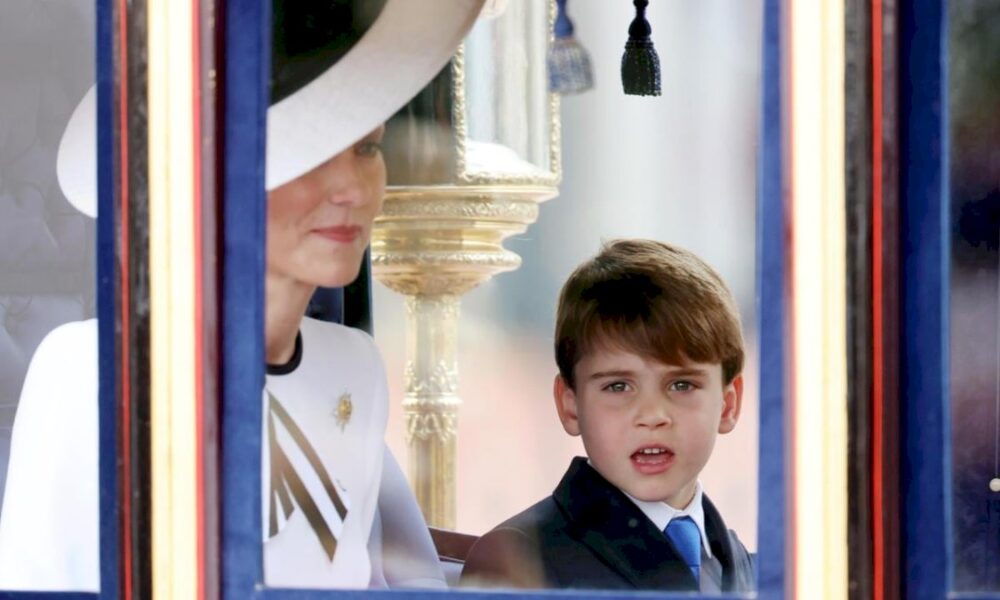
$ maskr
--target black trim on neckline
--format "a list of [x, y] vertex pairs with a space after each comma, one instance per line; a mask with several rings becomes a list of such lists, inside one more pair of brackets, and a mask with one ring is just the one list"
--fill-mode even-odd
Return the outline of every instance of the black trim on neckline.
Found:
[[296, 336], [294, 349], [292, 357], [286, 363], [278, 365], [266, 364], [266, 371], [267, 375], [285, 375], [294, 371], [300, 364], [303, 352], [303, 347], [301, 331], [298, 331]]

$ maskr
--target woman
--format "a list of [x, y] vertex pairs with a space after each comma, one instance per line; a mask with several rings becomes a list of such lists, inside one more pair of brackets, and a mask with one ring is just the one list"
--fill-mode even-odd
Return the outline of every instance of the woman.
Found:
[[[383, 476], [399, 478], [398, 469], [385, 453], [383, 441], [388, 405], [384, 368], [371, 338], [359, 331], [302, 317], [317, 286], [342, 287], [356, 279], [385, 190], [386, 172], [380, 145], [386, 120], [441, 70], [478, 15], [482, 0], [389, 0], [379, 11], [369, 2], [334, 2], [326, 4], [275, 1], [272, 79], [272, 106], [268, 114], [267, 189], [267, 267], [265, 281], [265, 355], [268, 363], [264, 411], [267, 436], [263, 457], [265, 530], [264, 559], [265, 584], [301, 587], [362, 587], [392, 582], [410, 585], [444, 584], [424, 522], [402, 535], [397, 527], [383, 532], [392, 545], [414, 548], [432, 561], [375, 551], [375, 570], [365, 546], [380, 544], [372, 536], [378, 505], [391, 502], [379, 497]], [[388, 510], [417, 510], [409, 492]]]
[[[367, 547], [374, 520], [381, 480], [388, 401], [383, 364], [372, 341], [363, 331], [302, 317], [317, 286], [342, 287], [356, 279], [383, 196], [386, 176], [380, 145], [383, 130], [381, 126], [323, 164], [268, 193], [268, 224], [265, 316], [267, 375], [264, 415], [268, 441], [264, 455], [264, 470], [271, 484], [262, 502], [266, 513], [264, 557], [265, 583], [285, 587], [327, 587], [329, 581], [357, 588], [368, 585], [372, 575]], [[444, 580], [435, 561], [425, 567], [421, 583]], [[412, 532], [419, 539], [428, 538], [424, 524]]]
[[[386, 176], [380, 145], [384, 122], [443, 67], [476, 18], [483, 0], [389, 0], [375, 10], [371, 1], [276, 2], [266, 174], [268, 192], [265, 351], [268, 364], [265, 389], [262, 483], [265, 584], [284, 587], [352, 587], [443, 584], [426, 528], [383, 441], [388, 402], [384, 371], [377, 349], [366, 333], [302, 317], [316, 286], [343, 286], [356, 278], [384, 192]], [[96, 328], [91, 320], [69, 345], [55, 332], [39, 347], [26, 380], [12, 439], [11, 464], [0, 531], [0, 588], [97, 590], [97, 451]], [[71, 120], [60, 149], [59, 162], [76, 166], [69, 180], [59, 177], [66, 194], [96, 199], [93, 163], [94, 121], [93, 94], [89, 94]], [[90, 418], [60, 427], [63, 399], [52, 384], [73, 391]], [[381, 527], [377, 507], [411, 517], [405, 526]], [[78, 384], [50, 376], [68, 361], [82, 366]], [[34, 458], [42, 448], [53, 461], [40, 466]], [[71, 526], [40, 528], [32, 524], [51, 520]], [[384, 546], [408, 548], [404, 557], [384, 551]], [[82, 497], [70, 507], [59, 499]], [[62, 519], [48, 511], [73, 514]]]

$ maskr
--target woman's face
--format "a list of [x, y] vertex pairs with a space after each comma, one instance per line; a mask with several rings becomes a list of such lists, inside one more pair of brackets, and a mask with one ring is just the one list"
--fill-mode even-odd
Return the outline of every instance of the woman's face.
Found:
[[381, 207], [385, 188], [386, 172], [380, 144], [385, 128], [381, 126], [362, 139], [309, 172], [271, 191], [268, 196], [267, 211], [267, 267], [269, 276], [286, 277], [309, 285], [335, 287], [347, 285], [357, 277], [364, 252], [369, 242], [373, 221]]

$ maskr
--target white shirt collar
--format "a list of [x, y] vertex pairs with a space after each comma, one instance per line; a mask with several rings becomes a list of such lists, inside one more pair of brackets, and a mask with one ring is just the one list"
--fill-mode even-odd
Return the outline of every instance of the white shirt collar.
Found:
[[711, 558], [713, 556], [705, 528], [705, 522], [703, 504], [703, 489], [699, 480], [696, 484], [694, 496], [685, 509], [679, 510], [669, 505], [665, 502], [650, 502], [637, 499], [622, 491], [656, 526], [660, 531], [664, 531], [671, 519], [687, 516], [691, 518], [698, 527], [702, 541], [702, 545], [707, 556]]

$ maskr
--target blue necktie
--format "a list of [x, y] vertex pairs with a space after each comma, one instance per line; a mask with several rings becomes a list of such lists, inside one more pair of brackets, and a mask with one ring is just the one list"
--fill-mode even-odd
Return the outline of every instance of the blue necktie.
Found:
[[690, 569], [696, 581], [700, 581], [701, 538], [698, 526], [690, 517], [685, 516], [672, 519], [668, 524], [664, 532], [672, 542], [684, 561]]

